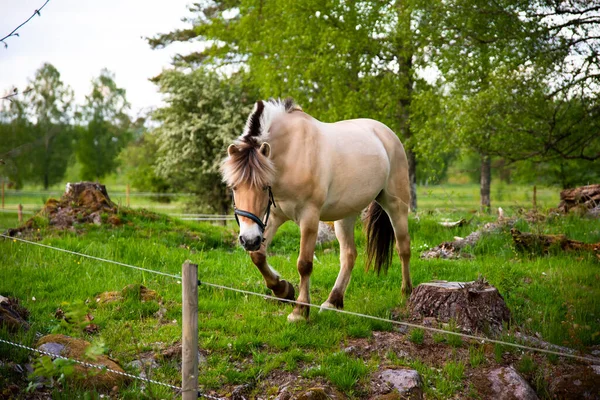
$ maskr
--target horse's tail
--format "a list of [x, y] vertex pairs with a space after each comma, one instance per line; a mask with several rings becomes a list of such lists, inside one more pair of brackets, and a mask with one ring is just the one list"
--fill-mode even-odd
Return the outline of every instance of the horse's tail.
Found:
[[378, 203], [374, 201], [368, 207], [364, 220], [364, 224], [367, 241], [367, 257], [366, 268], [368, 271], [373, 264], [375, 271], [379, 274], [382, 268], [386, 273], [392, 261], [393, 250], [395, 239], [393, 227], [389, 217]]

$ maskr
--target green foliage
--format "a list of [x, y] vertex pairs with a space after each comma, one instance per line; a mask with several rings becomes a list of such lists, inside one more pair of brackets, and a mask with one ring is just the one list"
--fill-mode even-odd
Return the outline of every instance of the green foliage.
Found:
[[326, 377], [341, 390], [347, 392], [352, 390], [357, 383], [362, 377], [366, 376], [369, 371], [368, 367], [362, 360], [353, 358], [342, 352], [337, 352], [324, 357], [321, 364], [315, 368], [307, 370], [304, 375], [307, 377], [312, 377], [321, 376]]
[[415, 328], [410, 331], [409, 338], [410, 341], [416, 344], [422, 344], [424, 340], [424, 330], [419, 328]]
[[98, 77], [92, 81], [92, 92], [86, 98], [86, 103], [83, 108], [82, 116], [87, 125], [78, 129], [78, 138], [76, 150], [77, 158], [81, 165], [81, 179], [88, 180], [98, 180], [117, 168], [117, 156], [130, 139], [131, 135], [129, 130], [131, 122], [125, 112], [129, 106], [126, 100], [125, 90], [117, 86], [113, 74], [104, 68]]
[[133, 188], [146, 192], [165, 193], [169, 191], [171, 186], [168, 180], [158, 175], [155, 168], [159, 146], [157, 142], [157, 135], [152, 132], [144, 132], [138, 139], [130, 142], [122, 151], [119, 155], [119, 161], [125, 171], [125, 175]]
[[158, 157], [155, 170], [160, 177], [167, 180], [176, 189], [196, 194], [201, 206], [216, 213], [228, 213], [230, 205], [228, 193], [219, 172], [219, 166], [228, 145], [241, 134], [255, 97], [245, 82], [245, 75], [240, 73], [227, 78], [203, 69], [198, 69], [189, 73], [176, 70], [165, 71], [154, 80], [165, 95], [167, 106], [154, 112], [154, 118], [161, 123], [160, 127], [155, 131], [158, 149]]
[[[66, 383], [67, 379], [73, 376], [75, 372], [75, 362], [71, 360], [66, 360], [61, 358], [57, 358], [53, 360], [48, 356], [41, 356], [34, 361], [32, 377], [43, 377], [49, 379], [51, 388], [57, 383], [63, 385]], [[28, 392], [36, 389], [38, 385], [35, 381], [31, 381], [28, 387]]]

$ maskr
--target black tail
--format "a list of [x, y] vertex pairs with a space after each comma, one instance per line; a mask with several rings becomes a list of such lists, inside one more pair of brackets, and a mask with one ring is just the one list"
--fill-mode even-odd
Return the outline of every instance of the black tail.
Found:
[[382, 268], [386, 273], [392, 261], [393, 247], [395, 240], [394, 231], [389, 217], [378, 203], [374, 201], [368, 207], [364, 221], [367, 240], [367, 259], [366, 268], [368, 271], [373, 264], [375, 271], [379, 274]]

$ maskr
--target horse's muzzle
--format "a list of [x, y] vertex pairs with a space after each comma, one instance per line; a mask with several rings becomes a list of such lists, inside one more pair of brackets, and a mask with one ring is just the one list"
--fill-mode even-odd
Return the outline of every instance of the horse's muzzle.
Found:
[[261, 245], [262, 241], [262, 236], [256, 236], [252, 238], [246, 238], [240, 234], [239, 239], [240, 243], [246, 251], [255, 251], [259, 249]]

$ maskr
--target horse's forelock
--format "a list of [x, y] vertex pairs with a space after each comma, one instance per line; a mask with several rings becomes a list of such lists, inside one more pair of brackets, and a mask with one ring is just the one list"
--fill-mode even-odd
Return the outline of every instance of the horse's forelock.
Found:
[[236, 151], [226, 158], [221, 166], [221, 170], [224, 180], [228, 186], [233, 187], [243, 184], [248, 184], [253, 187], [258, 188], [262, 188], [271, 185], [275, 174], [275, 170], [272, 161], [264, 155], [260, 154], [258, 146], [254, 143], [238, 142], [236, 145]]

